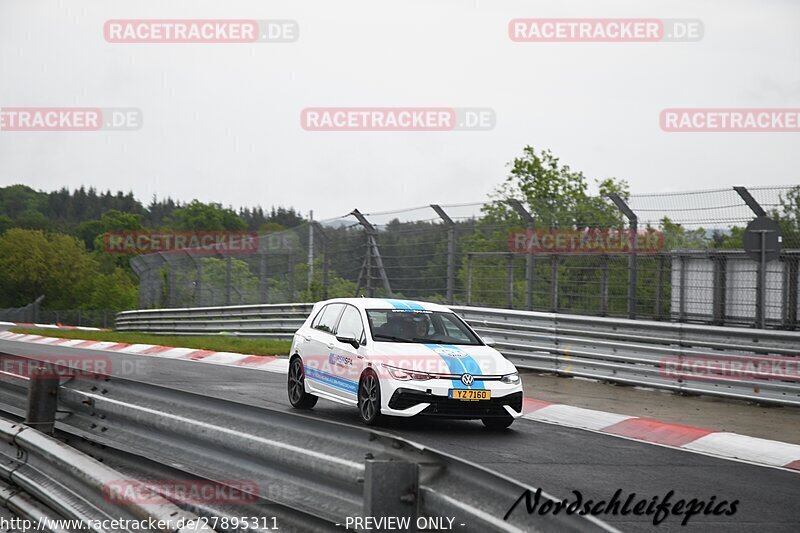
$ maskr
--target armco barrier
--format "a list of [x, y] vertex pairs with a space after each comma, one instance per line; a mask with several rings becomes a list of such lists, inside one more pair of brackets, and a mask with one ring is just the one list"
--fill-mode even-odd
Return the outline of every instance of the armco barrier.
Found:
[[294, 304], [275, 304], [214, 307], [138, 310], [120, 312], [116, 318], [116, 329], [123, 331], [145, 331], [155, 333], [186, 335], [194, 335], [232, 333], [242, 336], [252, 336], [278, 338], [291, 338], [310, 312], [313, 304], [296, 303]]
[[[498, 349], [521, 368], [599, 379], [618, 383], [666, 389], [681, 393], [714, 395], [723, 397], [788, 405], [800, 405], [800, 333], [794, 332], [726, 327], [472, 307], [452, 307], [483, 336], [494, 338]], [[219, 334], [224, 333], [289, 339], [310, 311], [312, 304], [286, 304], [126, 311], [117, 315], [117, 329], [179, 334]]]
[[[293, 412], [283, 412], [111, 376], [86, 375], [74, 369], [74, 377], [58, 386], [58, 410], [69, 414], [57, 420], [55, 429], [93, 443], [146, 458], [168, 469], [180, 468], [183, 473], [224, 485], [230, 480], [252, 480], [252, 485], [238, 488], [259, 502], [260, 513], [292, 515], [292, 521], [344, 524], [349, 516], [409, 516], [413, 525], [419, 517], [453, 517], [462, 532], [501, 532], [548, 531], [561, 532], [618, 531], [596, 518], [577, 515], [529, 514], [522, 510], [504, 519], [504, 515], [525, 490], [537, 490], [488, 469], [382, 432], [323, 420]], [[28, 407], [25, 392], [33, 379], [16, 376], [0, 382], [0, 409], [17, 416]], [[99, 481], [112, 481], [104, 467], [85, 462], [75, 462], [70, 475], [82, 477], [68, 486], [89, 482], [95, 495]], [[14, 435], [0, 421], [0, 438], [14, 443]], [[40, 441], [46, 437], [27, 428], [24, 435], [35, 434]], [[41, 346], [42, 350], [67, 350], [71, 348]], [[65, 454], [62, 463], [74, 460]], [[147, 508], [151, 515], [161, 508]], [[37, 499], [50, 498], [45, 491]], [[544, 499], [553, 500], [553, 496], [543, 493]], [[59, 442], [67, 455], [69, 448]]]

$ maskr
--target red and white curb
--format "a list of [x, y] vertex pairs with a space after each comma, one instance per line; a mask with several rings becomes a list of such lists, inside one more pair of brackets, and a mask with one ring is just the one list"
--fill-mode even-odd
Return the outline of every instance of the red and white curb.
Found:
[[0, 321], [0, 326], [19, 327], [23, 327], [53, 329], [85, 330], [92, 331], [98, 331], [102, 329], [100, 328], [79, 326], [69, 326], [58, 324], [49, 324], [27, 323], [10, 322]]
[[[523, 419], [586, 430], [723, 458], [800, 471], [800, 445], [786, 443], [731, 433], [715, 431], [643, 418], [589, 409], [525, 398], [523, 406]], [[119, 343], [108, 341], [92, 341], [1, 332], [0, 339], [24, 342], [173, 359], [248, 368], [284, 374], [288, 371], [288, 359], [284, 357], [249, 355], [188, 348], [179, 348], [155, 345]]]
[[791, 444], [732, 433], [704, 429], [650, 419], [618, 414], [547, 402], [525, 398], [523, 409], [525, 419], [589, 430], [597, 432], [719, 457], [800, 471], [800, 445]]
[[288, 359], [271, 356], [250, 355], [228, 352], [217, 352], [208, 350], [188, 348], [179, 348], [156, 345], [120, 343], [109, 341], [98, 341], [49, 337], [8, 332], [1, 332], [0, 339], [32, 343], [121, 353], [202, 362], [207, 363], [249, 368], [285, 374], [288, 370]]

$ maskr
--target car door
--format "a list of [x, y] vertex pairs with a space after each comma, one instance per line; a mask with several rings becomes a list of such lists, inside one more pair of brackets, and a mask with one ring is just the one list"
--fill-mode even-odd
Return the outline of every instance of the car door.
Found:
[[365, 341], [365, 329], [361, 313], [355, 306], [347, 304], [342, 313], [336, 328], [336, 337], [356, 339], [359, 343], [358, 348], [348, 343], [337, 340], [331, 354], [331, 359], [335, 375], [341, 380], [342, 390], [346, 389], [349, 399], [357, 400], [357, 389], [360, 376], [363, 369], [366, 354], [364, 345]]
[[306, 343], [306, 349], [303, 355], [306, 377], [309, 381], [309, 386], [313, 390], [341, 396], [343, 392], [341, 387], [337, 387], [336, 378], [330, 356], [333, 349], [336, 345], [335, 332], [336, 325], [345, 306], [343, 303], [332, 303], [326, 305], [312, 323]]

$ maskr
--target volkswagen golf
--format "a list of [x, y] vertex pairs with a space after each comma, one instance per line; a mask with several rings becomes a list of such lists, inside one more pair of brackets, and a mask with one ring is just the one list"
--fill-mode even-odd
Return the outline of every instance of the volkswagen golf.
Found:
[[480, 419], [490, 429], [504, 429], [522, 414], [523, 393], [520, 377], [515, 367], [453, 311], [442, 305], [403, 300], [372, 298], [345, 298], [319, 302], [293, 338], [288, 377], [288, 394], [291, 406], [310, 410], [320, 398], [357, 408], [362, 422], [374, 425], [384, 416], [410, 417], [419, 415], [463, 419]]

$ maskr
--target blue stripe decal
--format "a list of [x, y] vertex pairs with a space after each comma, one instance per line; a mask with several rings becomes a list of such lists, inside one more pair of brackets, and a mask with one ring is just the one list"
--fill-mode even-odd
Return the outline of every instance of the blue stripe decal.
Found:
[[400, 310], [413, 311], [424, 311], [425, 309], [422, 305], [416, 302], [404, 300], [390, 299], [385, 299], [385, 301], [391, 305], [396, 309]]
[[[426, 347], [437, 353], [446, 364], [450, 373], [458, 375], [465, 373], [469, 373], [475, 376], [481, 376], [482, 372], [479, 365], [474, 359], [461, 349], [453, 345], [425, 344]], [[468, 389], [483, 390], [484, 386], [482, 381], [475, 381], [471, 387], [466, 386], [458, 379], [452, 379], [452, 385], [454, 389]]]
[[330, 386], [336, 388], [349, 392], [356, 395], [358, 391], [358, 383], [332, 375], [313, 368], [305, 368], [306, 377]]
[[403, 302], [399, 300], [391, 299], [386, 299], [386, 302], [392, 305], [395, 309], [404, 310], [410, 310], [410, 307], [408, 306]]

